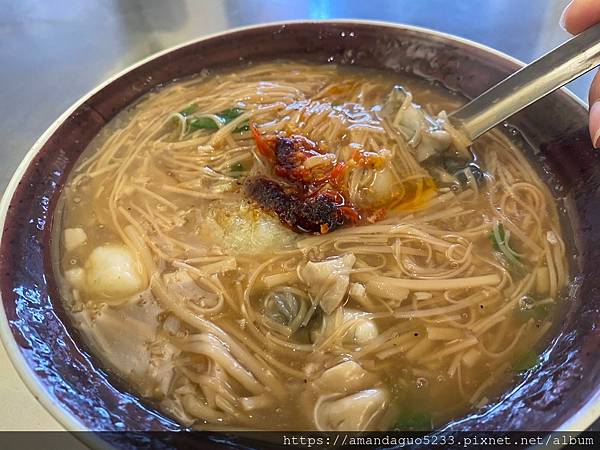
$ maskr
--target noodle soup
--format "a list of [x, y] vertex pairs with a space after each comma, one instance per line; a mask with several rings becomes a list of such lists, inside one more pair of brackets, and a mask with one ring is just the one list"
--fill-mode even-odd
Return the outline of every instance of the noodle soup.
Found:
[[55, 231], [62, 244], [54, 265], [65, 304], [95, 353], [139, 393], [181, 422], [202, 429], [359, 430], [429, 430], [495, 401], [522, 371], [534, 370], [569, 276], [555, 201], [516, 145], [499, 132], [490, 132], [470, 148], [444, 118], [443, 110], [455, 109], [460, 99], [424, 81], [381, 72], [281, 61], [178, 81], [148, 95], [113, 120], [83, 154], [62, 196], [61, 214]]

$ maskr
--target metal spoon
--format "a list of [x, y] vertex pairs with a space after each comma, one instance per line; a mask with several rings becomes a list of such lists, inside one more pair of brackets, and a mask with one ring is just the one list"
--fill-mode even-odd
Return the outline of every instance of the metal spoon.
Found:
[[571, 81], [600, 65], [600, 23], [567, 41], [545, 55], [511, 75], [448, 116], [449, 121], [460, 130], [472, 141], [493, 127], [527, 106]]

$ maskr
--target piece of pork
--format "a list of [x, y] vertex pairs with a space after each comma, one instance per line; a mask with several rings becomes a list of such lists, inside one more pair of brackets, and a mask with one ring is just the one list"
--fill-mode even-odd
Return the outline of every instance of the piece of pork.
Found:
[[334, 257], [318, 262], [309, 262], [301, 269], [300, 274], [304, 282], [308, 285], [309, 291], [318, 302], [322, 310], [327, 314], [331, 314], [340, 304], [344, 298], [348, 289], [349, 283], [349, 274], [356, 260], [355, 256], [351, 253]]

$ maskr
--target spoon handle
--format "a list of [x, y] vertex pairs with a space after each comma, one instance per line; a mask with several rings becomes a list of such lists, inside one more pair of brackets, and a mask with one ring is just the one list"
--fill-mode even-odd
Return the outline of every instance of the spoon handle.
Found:
[[600, 23], [577, 35], [538, 59], [508, 77], [448, 116], [449, 120], [472, 141], [493, 127], [527, 106], [594, 68], [600, 64]]

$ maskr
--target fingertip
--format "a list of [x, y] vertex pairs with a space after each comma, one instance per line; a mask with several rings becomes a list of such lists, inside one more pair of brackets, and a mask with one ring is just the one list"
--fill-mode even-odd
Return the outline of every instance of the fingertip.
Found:
[[569, 14], [570, 8], [573, 2], [573, 0], [564, 8], [564, 9], [560, 17], [559, 22], [559, 26], [564, 30], [568, 32], [570, 30], [568, 30], [566, 25], [567, 15]]
[[589, 113], [589, 130], [592, 141], [594, 148], [598, 148], [600, 145], [600, 101], [596, 101], [590, 106]]
[[564, 9], [559, 22], [562, 27], [571, 34], [577, 34], [585, 30], [600, 21], [600, 3], [596, 0], [572, 0]]
[[588, 96], [588, 105], [592, 105], [598, 100], [600, 100], [600, 71], [596, 71], [591, 83]]

